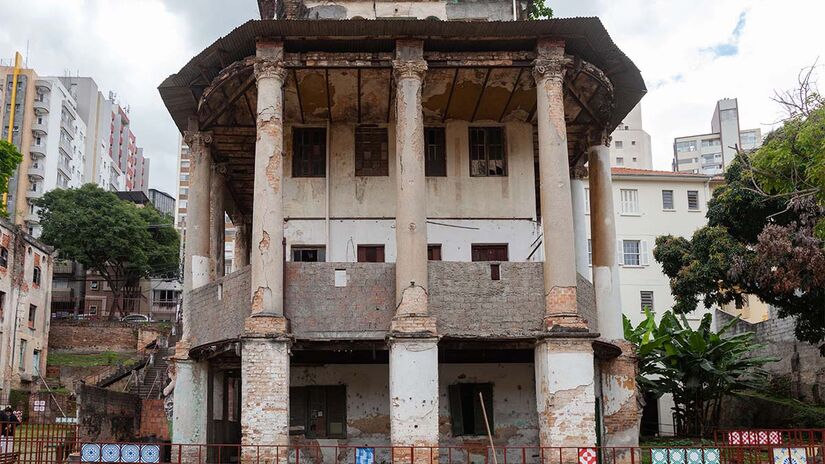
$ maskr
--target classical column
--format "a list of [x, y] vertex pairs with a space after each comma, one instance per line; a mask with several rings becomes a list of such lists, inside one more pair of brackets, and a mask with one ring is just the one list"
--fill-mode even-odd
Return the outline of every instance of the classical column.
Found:
[[209, 229], [210, 180], [212, 161], [209, 145], [213, 142], [211, 132], [187, 131], [183, 138], [190, 148], [190, 182], [187, 213], [184, 256], [185, 264], [182, 312], [182, 322], [183, 328], [181, 340], [177, 342], [174, 358], [176, 373], [173, 413], [173, 438], [176, 443], [204, 443], [206, 439], [206, 376], [207, 368], [204, 363], [190, 359], [188, 353], [191, 346], [192, 314], [191, 292], [209, 282]]
[[610, 340], [623, 338], [623, 329], [618, 262], [617, 258], [615, 221], [609, 149], [605, 142], [590, 147], [588, 160], [590, 199], [590, 213], [593, 279], [600, 334]]
[[283, 85], [287, 73], [283, 65], [283, 48], [281, 42], [259, 41], [257, 45], [257, 60], [254, 66], [257, 83], [257, 138], [255, 152], [254, 193], [252, 223], [251, 282], [251, 316], [246, 320], [241, 354], [242, 390], [241, 421], [242, 445], [270, 445], [257, 449], [251, 446], [243, 449], [243, 458], [260, 462], [286, 462], [286, 447], [289, 443], [289, 378], [290, 368], [289, 349], [291, 341], [284, 313], [283, 275], [284, 271], [283, 239], [284, 233], [282, 180], [283, 174]]
[[233, 271], [241, 269], [249, 264], [249, 232], [250, 220], [246, 215], [238, 214], [233, 219], [233, 224], [235, 228], [233, 260]]
[[[543, 230], [545, 311], [546, 336], [540, 339], [535, 347], [536, 403], [539, 420], [539, 442], [542, 447], [567, 447], [592, 446], [596, 443], [595, 374], [592, 335], [577, 310], [576, 247], [564, 110], [563, 85], [565, 68], [564, 43], [547, 40], [539, 40], [533, 73], [537, 87], [537, 117], [539, 153], [540, 197]], [[561, 458], [562, 462], [577, 462], [576, 448], [569, 448]], [[546, 462], [559, 462], [559, 455], [549, 455], [545, 457]]]
[[586, 169], [582, 167], [579, 169], [571, 169], [571, 193], [573, 208], [573, 223], [575, 242], [575, 251], [576, 267], [577, 273], [581, 275], [587, 280], [591, 280], [590, 268], [588, 255], [587, 222], [586, 207], [587, 203], [586, 192], [586, 183], [583, 179], [586, 174]]
[[[636, 358], [633, 345], [624, 340], [618, 263], [617, 258], [615, 220], [611, 170], [608, 144], [610, 139], [605, 134], [599, 142], [590, 148], [588, 160], [589, 172], [592, 267], [596, 305], [601, 336], [621, 348], [622, 352], [618, 357], [602, 361], [600, 365], [603, 402], [604, 445], [618, 447], [638, 446], [641, 411], [637, 398], [636, 377]], [[617, 456], [618, 462], [629, 462], [629, 454], [620, 452]]]
[[541, 40], [539, 47], [539, 55], [534, 64], [533, 73], [537, 88], [537, 115], [539, 158], [540, 195], [543, 235], [544, 263], [545, 316], [547, 328], [585, 328], [577, 314], [575, 244], [572, 203], [568, 165], [568, 155], [563, 94], [563, 85], [565, 61], [563, 44]]
[[217, 278], [222, 277], [225, 273], [225, 219], [227, 186], [226, 181], [227, 166], [226, 163], [219, 163], [214, 165], [211, 175], [210, 202], [210, 272], [213, 278]]
[[422, 86], [427, 64], [423, 57], [423, 42], [419, 40], [398, 40], [396, 44], [396, 55], [393, 63], [396, 86], [396, 251], [396, 291], [397, 307], [390, 334], [390, 420], [392, 445], [399, 448], [394, 449], [393, 458], [395, 462], [429, 462], [437, 459], [438, 452], [433, 450], [438, 444], [438, 353], [435, 320], [428, 312], [428, 277], [424, 132], [422, 106]]

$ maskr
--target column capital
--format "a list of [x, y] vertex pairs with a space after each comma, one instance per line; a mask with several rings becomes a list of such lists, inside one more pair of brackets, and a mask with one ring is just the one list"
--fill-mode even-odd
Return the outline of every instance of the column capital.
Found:
[[534, 60], [532, 72], [534, 78], [537, 82], [543, 79], [553, 79], [562, 82], [566, 65], [569, 63], [569, 59], [563, 56], [548, 56], [546, 57], [540, 57]]
[[195, 151], [202, 148], [207, 145], [211, 144], [213, 140], [213, 135], [211, 131], [184, 131], [184, 141], [190, 148], [190, 150]]
[[263, 79], [272, 78], [279, 80], [282, 84], [285, 81], [287, 72], [282, 60], [269, 58], [257, 58], [254, 62], [254, 72], [257, 80], [259, 81]]
[[421, 59], [419, 60], [414, 59], [410, 60], [397, 59], [392, 61], [394, 72], [394, 76], [397, 81], [405, 79], [412, 79], [423, 80], [428, 67], [426, 60]]
[[229, 163], [225, 161], [217, 163], [213, 163], [213, 173], [218, 174], [222, 176], [225, 176], [228, 172], [228, 167]]

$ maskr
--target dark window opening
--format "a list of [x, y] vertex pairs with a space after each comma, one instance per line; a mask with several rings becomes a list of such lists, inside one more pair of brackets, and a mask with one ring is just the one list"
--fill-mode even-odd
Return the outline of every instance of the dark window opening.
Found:
[[[491, 434], [495, 432], [493, 406], [493, 385], [489, 383], [476, 384], [469, 383], [465, 384], [449, 385], [449, 403], [453, 436], [472, 435], [486, 435], [487, 429], [485, 424], [483, 412], [485, 408]], [[484, 397], [484, 408], [482, 408], [480, 395]]]
[[428, 254], [428, 261], [442, 261], [441, 252], [441, 244], [435, 245], [429, 245], [427, 250]]
[[0, 247], [0, 267], [8, 268], [8, 249], [4, 247]]
[[40, 285], [41, 281], [41, 269], [38, 267], [34, 267], [33, 272], [32, 280], [33, 284], [38, 285]]
[[28, 316], [28, 326], [31, 330], [35, 328], [36, 317], [37, 311], [37, 306], [33, 305], [30, 305]]
[[290, 435], [303, 435], [307, 438], [346, 438], [346, 387], [342, 384], [332, 386], [316, 386], [290, 387]]
[[324, 177], [326, 174], [326, 128], [293, 128], [293, 149], [292, 172], [292, 177]]
[[446, 168], [446, 153], [445, 128], [441, 127], [429, 127], [424, 129], [425, 135], [425, 175], [431, 177], [443, 177], [447, 175]]
[[358, 245], [357, 250], [357, 254], [358, 262], [367, 262], [380, 263], [385, 261], [384, 245]]
[[472, 261], [508, 261], [508, 244], [480, 245], [472, 244]]
[[500, 280], [500, 264], [495, 263], [497, 264], [491, 264], [490, 266], [491, 276], [491, 280]]
[[388, 137], [386, 128], [370, 127], [356, 127], [355, 132], [355, 176], [389, 176], [388, 167]]
[[293, 246], [292, 249], [292, 261], [299, 262], [325, 262], [325, 247], [319, 246], [310, 247], [306, 246], [297, 247]]
[[502, 127], [470, 127], [469, 132], [470, 166], [470, 176], [507, 176], [504, 144], [504, 132]]

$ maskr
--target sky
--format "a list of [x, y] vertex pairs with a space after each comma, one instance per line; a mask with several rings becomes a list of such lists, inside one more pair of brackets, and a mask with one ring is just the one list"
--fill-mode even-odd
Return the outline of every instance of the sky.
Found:
[[[673, 137], [708, 132], [715, 103], [720, 98], [738, 98], [741, 127], [769, 130], [781, 116], [780, 108], [770, 99], [774, 91], [793, 88], [800, 70], [819, 59], [818, 75], [825, 80], [825, 29], [820, 22], [825, 15], [825, 0], [547, 0], [557, 17], [599, 16], [616, 44], [635, 62], [645, 80], [649, 93], [642, 99], [643, 125], [652, 138], [654, 168], [670, 170]], [[257, 16], [256, 0], [0, 0], [0, 56], [6, 64], [16, 50], [27, 54], [28, 66], [41, 75], [77, 75], [93, 77], [105, 96], [112, 89], [123, 104], [130, 106], [130, 117], [137, 142], [151, 159], [150, 186], [176, 195], [176, 165], [179, 135], [156, 90], [162, 80], [180, 69], [194, 55], [238, 25]]]

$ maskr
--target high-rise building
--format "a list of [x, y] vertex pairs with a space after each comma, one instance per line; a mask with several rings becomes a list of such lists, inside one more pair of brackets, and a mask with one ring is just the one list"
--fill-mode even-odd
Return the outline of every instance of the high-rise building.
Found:
[[175, 198], [172, 196], [166, 193], [156, 189], [148, 189], [148, 198], [154, 206], [159, 212], [172, 218], [175, 218]]
[[652, 169], [652, 152], [650, 135], [643, 129], [641, 103], [638, 103], [611, 134], [612, 140], [610, 151], [612, 166], [642, 169]]
[[716, 104], [711, 122], [711, 133], [676, 137], [673, 144], [674, 156], [672, 165], [673, 171], [698, 173], [712, 175], [722, 173], [734, 158], [738, 149], [747, 151], [760, 147], [762, 141], [760, 129], [740, 129], [738, 104], [737, 99], [721, 99]]

